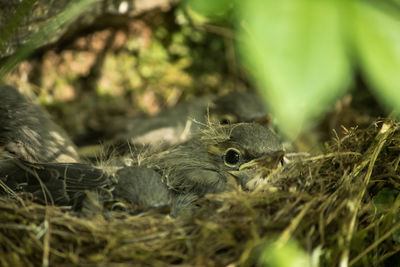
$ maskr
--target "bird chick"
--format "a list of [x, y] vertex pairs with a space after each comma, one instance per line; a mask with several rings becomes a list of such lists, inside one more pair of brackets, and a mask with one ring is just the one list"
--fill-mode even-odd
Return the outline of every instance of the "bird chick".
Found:
[[39, 106], [35, 104], [20, 93], [14, 88], [10, 86], [0, 86], [0, 150], [1, 154], [10, 154], [9, 156], [18, 158], [33, 162], [77, 162], [79, 158], [76, 148], [65, 132], [52, 121], [47, 113]]
[[[174, 107], [165, 110], [159, 114], [154, 116], [127, 118], [117, 119], [109, 122], [107, 127], [97, 134], [110, 141], [105, 142], [107, 150], [113, 153], [117, 152], [123, 155], [131, 152], [132, 148], [137, 150], [144, 146], [153, 150], [162, 150], [168, 147], [182, 143], [190, 139], [192, 135], [203, 129], [208, 122], [226, 124], [230, 124], [242, 122], [251, 122], [256, 121], [266, 123], [268, 119], [267, 112], [260, 98], [253, 94], [241, 92], [234, 92], [220, 96], [205, 96], [183, 102]], [[90, 157], [94, 147], [90, 146], [81, 149], [86, 156]]]
[[209, 105], [209, 113], [211, 121], [215, 123], [228, 124], [238, 123], [243, 122], [258, 122], [261, 124], [265, 125], [269, 122], [270, 118], [265, 107], [265, 106], [260, 97], [255, 94], [248, 93], [242, 92], [235, 92], [223, 95], [214, 99], [211, 105]]
[[[214, 126], [203, 131], [186, 142], [182, 144], [144, 159], [140, 162], [141, 166], [153, 169], [161, 175], [163, 181], [169, 190], [172, 201], [173, 214], [178, 214], [182, 208], [188, 206], [187, 200], [191, 202], [208, 193], [216, 193], [234, 190], [238, 184], [245, 186], [254, 173], [248, 170], [260, 167], [273, 169], [278, 166], [284, 155], [284, 150], [277, 136], [269, 129], [255, 123], [241, 123], [239, 124]], [[134, 191], [140, 193], [139, 188]], [[137, 183], [135, 178], [132, 182]]]
[[162, 173], [169, 188], [179, 191], [190, 192], [194, 191], [200, 194], [212, 192], [220, 192], [224, 190], [231, 175], [230, 172], [242, 170], [251, 166], [266, 164], [273, 168], [281, 161], [284, 155], [284, 151], [281, 143], [276, 135], [269, 129], [254, 123], [241, 123], [232, 125], [220, 126], [211, 127], [183, 144], [171, 149], [149, 157], [143, 160], [141, 164], [155, 169]]
[[112, 191], [114, 182], [113, 178], [100, 169], [91, 166], [87, 164], [75, 163], [32, 163], [16, 158], [0, 159], [0, 185], [9, 196], [15, 196], [15, 193], [24, 192], [33, 194], [34, 200], [46, 204], [65, 206], [71, 206], [75, 210], [80, 210], [86, 198], [86, 192], [93, 192], [97, 199], [101, 202], [112, 199]]
[[126, 124], [126, 131], [124, 131], [116, 138], [120, 140], [128, 140], [135, 144], [139, 144], [158, 145], [162, 142], [172, 145], [180, 144], [191, 138], [191, 136], [203, 128], [210, 121], [213, 123], [230, 124], [242, 122], [252, 122], [256, 120], [261, 120], [267, 117], [267, 113], [263, 104], [256, 95], [248, 93], [235, 92], [220, 96], [207, 96], [190, 101], [187, 101], [165, 111], [159, 115], [140, 120], [133, 120]]
[[128, 166], [130, 167], [125, 167], [117, 171], [116, 175], [118, 182], [115, 186], [113, 193], [116, 200], [125, 200], [132, 204], [135, 204], [144, 209], [153, 208], [160, 208], [169, 205], [170, 192], [162, 180], [162, 176], [154, 170], [145, 167], [135, 166]]

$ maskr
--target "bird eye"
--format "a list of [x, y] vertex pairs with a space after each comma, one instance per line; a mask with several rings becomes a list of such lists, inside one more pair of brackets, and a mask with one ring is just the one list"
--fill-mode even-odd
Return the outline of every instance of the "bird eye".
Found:
[[222, 116], [218, 116], [219, 118], [219, 123], [222, 125], [227, 125], [238, 122], [239, 121], [239, 117], [238, 119], [237, 116], [230, 114], [223, 114]]
[[122, 212], [126, 212], [127, 211], [127, 207], [122, 203], [120, 202], [115, 203], [113, 204], [111, 210], [112, 208], [112, 211]]
[[232, 123], [231, 122], [228, 118], [224, 118], [220, 120], [220, 124], [225, 125]]
[[280, 164], [282, 167], [285, 163], [284, 159], [282, 158], [280, 161]]
[[225, 153], [224, 158], [225, 164], [230, 167], [232, 167], [238, 163], [240, 159], [240, 153], [237, 149], [231, 148], [229, 148]]

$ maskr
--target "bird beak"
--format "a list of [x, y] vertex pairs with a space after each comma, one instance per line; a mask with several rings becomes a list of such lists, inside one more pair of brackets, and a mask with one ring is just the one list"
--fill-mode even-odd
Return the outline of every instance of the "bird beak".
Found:
[[245, 189], [249, 189], [247, 184], [251, 180], [265, 177], [265, 168], [270, 170], [278, 167], [284, 156], [284, 151], [277, 151], [265, 156], [261, 158], [256, 159], [249, 162], [241, 165], [238, 171], [228, 171], [235, 179], [237, 184], [241, 185]]
[[263, 126], [268, 126], [270, 121], [272, 120], [270, 119], [272, 119], [270, 115], [265, 115], [265, 116], [258, 118], [252, 121], [254, 121], [254, 122], [259, 124]]
[[257, 166], [258, 167], [262, 167], [270, 169], [273, 169], [277, 167], [282, 160], [286, 152], [282, 151], [277, 151], [272, 153], [271, 153], [261, 158], [255, 159], [240, 166], [239, 171], [241, 171], [247, 169], [251, 169]]

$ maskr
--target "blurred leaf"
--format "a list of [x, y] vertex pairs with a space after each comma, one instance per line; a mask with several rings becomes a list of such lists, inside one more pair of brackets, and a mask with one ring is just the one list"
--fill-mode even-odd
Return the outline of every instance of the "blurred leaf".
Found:
[[[377, 214], [381, 215], [383, 214], [387, 218], [386, 222], [390, 225], [392, 225], [400, 220], [399, 206], [400, 204], [399, 191], [393, 188], [383, 187], [377, 194], [373, 199], [373, 203], [377, 210]], [[393, 241], [398, 245], [400, 244], [400, 230], [395, 230], [392, 234]], [[391, 212], [393, 216], [389, 216]], [[385, 221], [382, 222], [385, 223]]]
[[380, 213], [388, 209], [392, 208], [394, 202], [399, 192], [398, 190], [390, 188], [385, 187], [379, 191], [377, 195], [373, 198], [373, 202], [374, 204], [377, 208]]
[[29, 41], [20, 48], [11, 56], [7, 60], [0, 68], [0, 81], [3, 80], [4, 76], [9, 72], [20, 62], [26, 58], [36, 49], [49, 39], [51, 39], [55, 32], [57, 32], [64, 25], [75, 20], [80, 15], [91, 5], [98, 0], [76, 0], [70, 2], [68, 6], [60, 13], [55, 17], [45, 24], [37, 33], [33, 34]]
[[199, 15], [212, 18], [222, 17], [228, 13], [234, 6], [235, 5], [235, 1], [229, 0], [187, 0], [186, 3], [186, 7], [190, 10], [194, 12]]
[[289, 240], [286, 244], [282, 246], [278, 246], [273, 243], [269, 245], [264, 248], [262, 253], [260, 259], [261, 266], [288, 267], [293, 267], [302, 266], [306, 267], [308, 266], [312, 266], [311, 259], [299, 245], [293, 240]]
[[376, 94], [388, 107], [388, 109], [396, 109], [400, 111], [400, 24], [399, 18], [392, 15], [384, 10], [377, 7], [377, 5], [372, 5], [362, 1], [355, 1], [354, 18], [354, 39], [357, 50], [366, 79], [372, 84]]
[[342, 29], [343, 12], [347, 7], [346, 2], [334, 0], [254, 0], [250, 1], [243, 1], [238, 13], [242, 18], [239, 27], [239, 48], [246, 67], [254, 77], [267, 104], [284, 132], [289, 136], [294, 137], [305, 123], [321, 115], [321, 112], [347, 89], [350, 79], [350, 66], [346, 51], [344, 36]]

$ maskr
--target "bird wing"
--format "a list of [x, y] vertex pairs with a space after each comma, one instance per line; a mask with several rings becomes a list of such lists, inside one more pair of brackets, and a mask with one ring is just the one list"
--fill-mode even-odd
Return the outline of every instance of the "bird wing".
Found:
[[136, 166], [126, 167], [119, 170], [116, 174], [118, 182], [115, 186], [114, 195], [115, 197], [120, 198], [145, 208], [157, 208], [165, 206], [169, 204], [169, 191], [167, 187], [163, 182], [160, 174], [153, 170], [148, 168]]
[[13, 158], [11, 159], [4, 159], [0, 161], [0, 179], [12, 190], [19, 192], [29, 192], [44, 202], [59, 205], [69, 205], [76, 204], [75, 202], [83, 196], [85, 191], [97, 191], [95, 192], [112, 191], [113, 182], [110, 176], [100, 169], [91, 166], [86, 164], [74, 163], [32, 163]]

